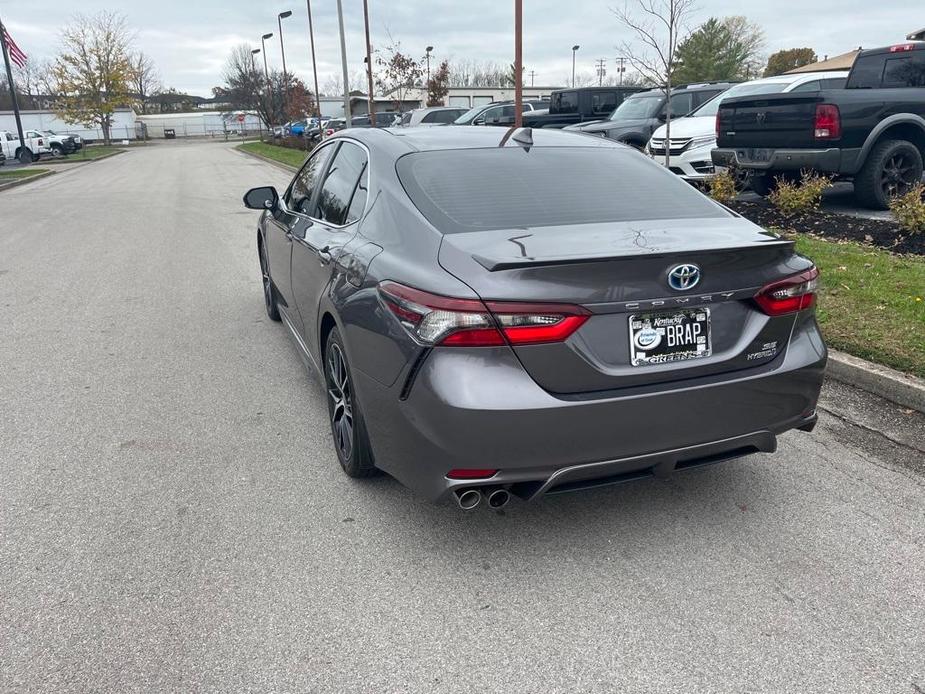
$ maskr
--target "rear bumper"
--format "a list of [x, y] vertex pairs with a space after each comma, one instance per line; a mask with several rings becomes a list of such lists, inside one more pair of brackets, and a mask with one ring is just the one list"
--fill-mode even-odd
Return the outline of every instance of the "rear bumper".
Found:
[[[545, 494], [651, 476], [664, 476], [678, 469], [776, 448], [776, 436], [790, 429], [811, 427], [824, 372], [826, 351], [814, 320], [802, 322], [786, 352], [769, 365], [735, 374], [692, 380], [679, 385], [629, 389], [582, 398], [559, 398], [538, 387], [508, 348], [433, 349], [417, 373], [405, 401], [397, 397], [406, 379], [387, 389], [359, 372], [354, 379], [366, 419], [377, 466], [434, 502], [447, 498], [455, 489], [485, 484], [509, 486], [512, 492], [529, 499]], [[487, 468], [500, 470], [492, 479], [475, 481], [449, 480], [445, 474], [453, 468]]]
[[805, 169], [844, 174], [854, 173], [853, 166], [856, 156], [850, 156], [850, 151], [837, 148], [785, 150], [770, 150], [767, 160], [757, 161], [748, 158], [748, 150], [729, 148], [720, 148], [712, 150], [713, 165], [727, 167], [734, 166], [740, 168], [761, 171], [797, 171]]

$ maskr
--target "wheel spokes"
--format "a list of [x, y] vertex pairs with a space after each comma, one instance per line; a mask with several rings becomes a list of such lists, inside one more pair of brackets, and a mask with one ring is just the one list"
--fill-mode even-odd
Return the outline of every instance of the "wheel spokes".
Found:
[[329, 351], [327, 362], [328, 395], [331, 400], [331, 418], [335, 441], [343, 459], [348, 461], [351, 456], [353, 444], [353, 417], [349, 378], [346, 365], [341, 349], [337, 344], [333, 344]]

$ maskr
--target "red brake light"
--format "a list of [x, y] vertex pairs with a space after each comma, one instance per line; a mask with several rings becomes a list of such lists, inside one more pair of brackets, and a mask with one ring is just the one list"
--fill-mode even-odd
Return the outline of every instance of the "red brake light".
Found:
[[453, 479], [484, 479], [492, 477], [498, 472], [496, 469], [452, 469], [447, 473], [447, 477]]
[[814, 128], [814, 135], [816, 139], [820, 139], [831, 140], [840, 138], [841, 134], [840, 112], [838, 106], [831, 104], [818, 104], [816, 108]]
[[488, 346], [537, 344], [564, 341], [588, 319], [590, 314], [584, 307], [560, 304], [542, 304], [511, 302], [483, 302], [479, 300], [444, 297], [401, 285], [387, 280], [379, 285], [379, 292], [383, 302], [417, 341], [430, 345], [453, 346]]
[[910, 43], [906, 44], [903, 44], [891, 46], [889, 50], [891, 53], [909, 51], [914, 50], [915, 44]]
[[720, 134], [720, 111], [718, 108], [715, 118], [715, 135], [718, 141]]
[[780, 316], [811, 308], [815, 303], [815, 291], [817, 287], [819, 273], [816, 267], [793, 277], [767, 285], [756, 294], [755, 301], [768, 316]]

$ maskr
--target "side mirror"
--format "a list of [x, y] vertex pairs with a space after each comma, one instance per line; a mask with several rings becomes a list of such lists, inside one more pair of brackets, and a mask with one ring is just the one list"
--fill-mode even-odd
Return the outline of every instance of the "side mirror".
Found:
[[666, 122], [667, 120], [667, 112], [663, 111], [658, 114], [657, 119], [662, 122]]
[[252, 188], [244, 195], [243, 200], [245, 207], [250, 209], [265, 210], [271, 210], [276, 208], [279, 203], [279, 197], [277, 192], [274, 187], [270, 186]]

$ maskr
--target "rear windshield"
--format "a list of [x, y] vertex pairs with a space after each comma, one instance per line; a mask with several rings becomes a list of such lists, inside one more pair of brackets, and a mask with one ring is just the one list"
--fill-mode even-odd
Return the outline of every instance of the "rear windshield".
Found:
[[869, 54], [858, 57], [849, 76], [847, 87], [859, 89], [921, 87], [925, 86], [925, 51], [918, 51], [899, 52], [887, 54]]
[[729, 98], [746, 96], [781, 93], [792, 83], [789, 82], [756, 82], [736, 85], [721, 93], [694, 111], [689, 115], [697, 117], [714, 117], [722, 101]]
[[602, 147], [534, 147], [529, 152], [519, 147], [433, 151], [408, 154], [398, 159], [397, 170], [401, 181], [412, 201], [430, 223], [445, 234], [470, 231], [665, 219], [723, 217], [728, 214], [690, 186], [634, 150]]

